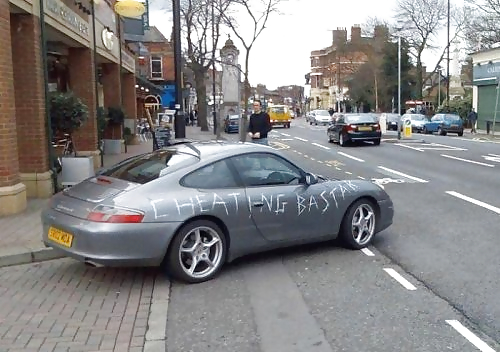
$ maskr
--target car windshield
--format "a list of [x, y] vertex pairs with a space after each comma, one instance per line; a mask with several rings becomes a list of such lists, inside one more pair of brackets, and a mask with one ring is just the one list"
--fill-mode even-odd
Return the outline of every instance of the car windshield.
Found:
[[376, 116], [369, 114], [361, 114], [357, 115], [346, 115], [345, 119], [347, 123], [375, 123], [378, 121]]
[[271, 107], [271, 112], [274, 113], [285, 113], [286, 111], [285, 107], [283, 106], [274, 106], [276, 107]]
[[457, 115], [445, 115], [444, 118], [446, 121], [455, 121], [460, 119], [461, 118]]
[[174, 149], [170, 150], [163, 149], [154, 152], [145, 154], [130, 158], [99, 173], [101, 175], [115, 178], [131, 182], [143, 184], [147, 183], [181, 168], [194, 164], [200, 160], [197, 157], [191, 154], [180, 152]]
[[230, 118], [228, 119], [232, 120], [236, 120], [240, 117], [237, 115], [232, 115], [228, 117]]
[[316, 115], [323, 116], [330, 116], [329, 112], [326, 110], [317, 110], [316, 113]]

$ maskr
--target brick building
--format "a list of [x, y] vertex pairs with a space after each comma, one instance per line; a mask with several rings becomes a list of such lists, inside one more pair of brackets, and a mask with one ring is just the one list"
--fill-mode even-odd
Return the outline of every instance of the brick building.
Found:
[[[94, 166], [99, 167], [99, 158], [96, 116], [97, 107], [122, 106], [126, 115], [133, 118], [137, 113], [136, 96], [135, 61], [134, 53], [120, 42], [118, 19], [109, 0], [96, 1], [95, 6], [96, 19], [92, 21], [90, 0], [56, 0], [0, 0], [0, 215], [13, 214], [26, 209], [27, 197], [48, 198], [53, 194], [53, 185], [50, 168], [49, 153], [50, 144], [45, 102], [45, 91], [72, 91], [87, 105], [89, 112], [87, 122], [74, 134], [74, 142], [79, 155], [94, 156]], [[121, 130], [113, 138], [122, 139]], [[47, 68], [47, 81], [43, 75]], [[45, 18], [43, 27], [40, 18]], [[46, 53], [42, 52], [45, 43]]]
[[347, 98], [347, 81], [353, 73], [357, 72], [360, 66], [367, 62], [370, 56], [375, 54], [378, 47], [388, 39], [388, 29], [384, 26], [379, 25], [374, 28], [374, 33], [373, 37], [365, 37], [361, 35], [361, 29], [359, 25], [355, 25], [351, 27], [351, 33], [349, 41], [347, 37], [347, 30], [344, 28], [339, 28], [333, 31], [332, 45], [324, 49], [312, 51], [310, 56], [311, 62], [311, 67], [309, 76], [311, 88], [310, 95], [311, 101], [310, 105], [311, 109], [319, 108], [326, 109], [333, 107], [335, 108], [338, 102]]

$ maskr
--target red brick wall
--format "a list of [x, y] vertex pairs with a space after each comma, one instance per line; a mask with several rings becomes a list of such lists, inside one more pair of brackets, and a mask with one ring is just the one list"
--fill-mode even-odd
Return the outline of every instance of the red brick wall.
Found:
[[12, 58], [11, 49], [10, 20], [9, 1], [0, 1], [0, 49], [0, 84], [0, 187], [10, 186], [19, 182], [19, 172], [16, 129], [15, 106], [15, 100], [13, 79]]
[[135, 77], [133, 73], [123, 73], [121, 83], [122, 83], [123, 101], [123, 107], [127, 118], [135, 119], [137, 116], [136, 87], [135, 89]]
[[[103, 85], [104, 97], [104, 105], [106, 108], [113, 107], [121, 107], [121, 93], [120, 70], [118, 64], [110, 63], [112, 64], [102, 64], [102, 73], [101, 81]], [[122, 139], [122, 125], [107, 125], [104, 134], [104, 139]]]
[[[144, 43], [151, 55], [154, 56], [158, 55], [162, 56], [162, 68], [163, 80], [175, 80], [174, 56], [172, 43], [168, 42], [166, 43]], [[150, 69], [150, 57], [145, 57], [145, 63], [147, 66], [149, 74], [149, 78], [151, 78]]]
[[88, 117], [86, 123], [75, 133], [74, 138], [75, 147], [77, 151], [93, 151], [97, 150], [97, 137], [96, 114], [96, 102], [95, 81], [93, 55], [91, 50], [87, 48], [70, 48], [68, 57], [69, 65], [69, 81], [70, 89], [88, 106]]
[[38, 17], [31, 15], [16, 14], [11, 17], [12, 49], [14, 77], [17, 127], [20, 173], [39, 173], [49, 171], [48, 146], [48, 137], [46, 125], [45, 104], [43, 73], [40, 52], [40, 26]]

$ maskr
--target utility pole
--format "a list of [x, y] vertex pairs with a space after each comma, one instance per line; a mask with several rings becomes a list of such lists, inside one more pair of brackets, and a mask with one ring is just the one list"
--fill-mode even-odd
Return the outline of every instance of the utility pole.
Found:
[[446, 103], [447, 111], [449, 108], [449, 99], [450, 79], [450, 0], [448, 0], [447, 5], [447, 71], [446, 92]]
[[215, 58], [216, 50], [215, 45], [216, 47], [215, 28], [215, 8], [214, 1], [212, 1], [211, 11], [212, 11], [211, 15], [212, 19], [212, 47], [213, 45], [212, 52], [212, 77], [213, 103], [212, 108], [213, 106], [213, 129], [214, 135], [217, 135], [217, 130], [219, 126], [217, 126], [216, 105], [216, 71]]
[[174, 122], [175, 138], [185, 138], [186, 134], [185, 117], [182, 108], [183, 95], [182, 92], [182, 63], [181, 32], [180, 9], [180, 0], [172, 0], [173, 6], [174, 47], [175, 84], [175, 108], [176, 112]]

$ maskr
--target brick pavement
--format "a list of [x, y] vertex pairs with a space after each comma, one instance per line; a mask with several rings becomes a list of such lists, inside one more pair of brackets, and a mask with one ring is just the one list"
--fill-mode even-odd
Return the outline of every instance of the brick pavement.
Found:
[[0, 352], [22, 351], [26, 352], [37, 351], [99, 351], [134, 352], [142, 351], [144, 346], [154, 282], [158, 269], [129, 269], [91, 268], [69, 259], [61, 259], [47, 262], [0, 268]]
[[[41, 239], [42, 227], [40, 217], [41, 211], [46, 204], [48, 200], [40, 199], [29, 199], [27, 208], [23, 213], [12, 216], [4, 217], [0, 217], [0, 264], [4, 265], [1, 259], [2, 257], [23, 255], [23, 258], [30, 258], [35, 262], [33, 253], [44, 247]], [[104, 166], [112, 165], [126, 158], [152, 150], [152, 142], [150, 139], [148, 142], [137, 145], [128, 146], [127, 153], [116, 155], [104, 155]], [[216, 138], [212, 131], [203, 132], [197, 127], [188, 126], [186, 129], [186, 137], [199, 140], [210, 140]], [[232, 135], [229, 138], [237, 139], [237, 135]], [[13, 260], [13, 263], [20, 263], [17, 259]], [[25, 263], [26, 259], [22, 259], [21, 263]]]

